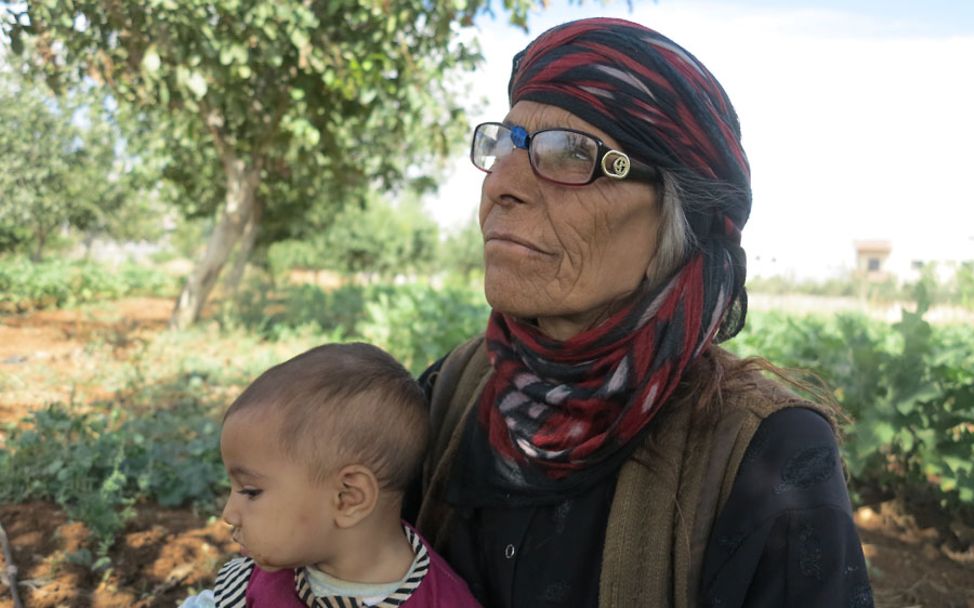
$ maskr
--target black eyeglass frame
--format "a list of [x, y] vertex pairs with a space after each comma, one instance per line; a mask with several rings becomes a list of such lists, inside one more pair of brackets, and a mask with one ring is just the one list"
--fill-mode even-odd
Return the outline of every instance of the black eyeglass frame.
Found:
[[[631, 158], [627, 153], [609, 147], [599, 138], [587, 132], [569, 128], [555, 128], [543, 129], [530, 134], [520, 125], [509, 125], [499, 122], [488, 121], [477, 125], [474, 130], [471, 142], [470, 157], [472, 165], [488, 174], [493, 170], [479, 166], [474, 158], [478, 133], [483, 127], [496, 126], [507, 130], [515, 149], [526, 150], [532, 171], [541, 179], [564, 186], [585, 186], [604, 176], [615, 180], [630, 179], [640, 182], [660, 184], [662, 175], [656, 168]], [[573, 133], [593, 140], [597, 145], [597, 153], [592, 172], [585, 182], [564, 182], [544, 176], [537, 168], [530, 152], [531, 141], [539, 134], [552, 131]]]

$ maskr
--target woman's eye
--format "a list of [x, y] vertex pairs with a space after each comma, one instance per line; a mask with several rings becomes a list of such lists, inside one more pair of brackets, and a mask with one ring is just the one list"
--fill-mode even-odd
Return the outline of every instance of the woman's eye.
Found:
[[239, 494], [246, 496], [250, 499], [254, 499], [262, 493], [262, 490], [254, 488], [245, 488], [238, 491]]
[[588, 161], [592, 159], [587, 148], [583, 146], [574, 146], [570, 151], [571, 158], [578, 160], [583, 160]]
[[591, 161], [591, 149], [587, 144], [588, 142], [580, 136], [574, 135], [568, 137], [566, 143], [566, 155], [573, 160], [580, 160]]

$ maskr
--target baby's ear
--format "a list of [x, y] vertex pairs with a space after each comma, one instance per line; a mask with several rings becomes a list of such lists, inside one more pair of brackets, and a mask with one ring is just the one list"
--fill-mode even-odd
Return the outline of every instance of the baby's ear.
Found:
[[354, 526], [364, 519], [374, 510], [378, 500], [380, 489], [377, 478], [369, 468], [362, 465], [354, 464], [343, 467], [338, 473], [338, 480], [339, 484], [336, 508], [336, 525], [340, 528], [349, 528]]

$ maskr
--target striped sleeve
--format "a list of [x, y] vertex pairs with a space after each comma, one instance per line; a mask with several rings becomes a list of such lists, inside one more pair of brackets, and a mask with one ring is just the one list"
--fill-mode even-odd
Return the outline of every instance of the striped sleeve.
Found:
[[254, 568], [254, 561], [249, 558], [240, 557], [227, 562], [219, 571], [214, 588], [216, 603], [217, 608], [246, 608], [246, 592], [249, 581]]

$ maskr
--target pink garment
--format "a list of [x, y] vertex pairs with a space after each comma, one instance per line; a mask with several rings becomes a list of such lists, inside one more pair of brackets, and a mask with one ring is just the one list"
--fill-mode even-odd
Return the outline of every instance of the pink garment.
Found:
[[[480, 606], [469, 591], [466, 584], [437, 553], [433, 551], [426, 540], [419, 536], [430, 557], [430, 567], [423, 579], [401, 608], [479, 608]], [[246, 607], [251, 608], [307, 608], [306, 604], [298, 597], [295, 588], [295, 575], [293, 569], [283, 570], [270, 573], [262, 570], [255, 565], [248, 584], [246, 594]]]

